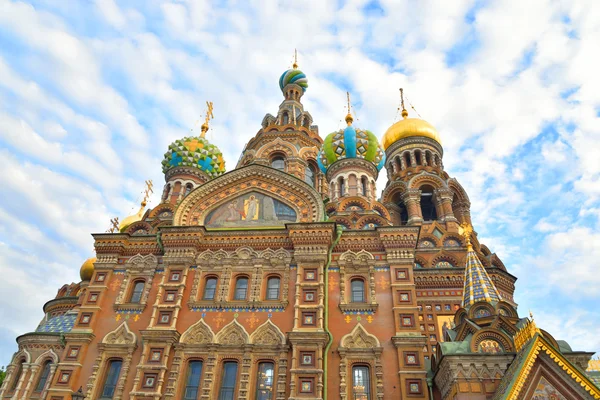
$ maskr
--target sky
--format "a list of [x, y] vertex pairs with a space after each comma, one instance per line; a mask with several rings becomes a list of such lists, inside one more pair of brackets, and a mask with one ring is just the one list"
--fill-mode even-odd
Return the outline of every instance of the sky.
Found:
[[[265, 113], [275, 114], [282, 99], [277, 80], [292, 64], [294, 48], [298, 49], [298, 61], [310, 84], [303, 101], [323, 136], [343, 126], [346, 90], [350, 92], [356, 116], [354, 125], [373, 131], [379, 138], [399, 117], [399, 88], [403, 86], [413, 116], [420, 116], [438, 128], [443, 142], [445, 170], [464, 186], [470, 198], [473, 223], [481, 241], [500, 256], [510, 273], [518, 277], [515, 298], [523, 317], [531, 310], [539, 327], [570, 343], [575, 350], [600, 351], [600, 72], [600, 3], [596, 0], [465, 0], [241, 1], [130, 0], [66, 1], [44, 0], [27, 2], [0, 0], [0, 155], [4, 169], [0, 175], [0, 363], [6, 366], [17, 349], [15, 337], [35, 329], [43, 316], [42, 307], [64, 283], [78, 282], [80, 264], [94, 253], [91, 232], [105, 232], [112, 217], [123, 218], [137, 209], [145, 180], [152, 179], [156, 187], [150, 206], [157, 205], [164, 181], [160, 162], [171, 141], [197, 132], [206, 101], [213, 101], [215, 118], [206, 137], [223, 150], [228, 171], [234, 168], [245, 143], [256, 134]], [[385, 173], [378, 181], [379, 191], [385, 183]]]

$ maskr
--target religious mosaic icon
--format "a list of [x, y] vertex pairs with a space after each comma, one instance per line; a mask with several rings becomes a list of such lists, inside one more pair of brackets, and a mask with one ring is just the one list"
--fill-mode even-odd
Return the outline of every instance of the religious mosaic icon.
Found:
[[233, 199], [225, 204], [212, 211], [206, 216], [204, 224], [206, 227], [213, 228], [240, 226], [256, 227], [259, 226], [281, 226], [286, 223], [297, 222], [297, 214], [290, 206], [274, 198], [258, 192], [252, 192]]

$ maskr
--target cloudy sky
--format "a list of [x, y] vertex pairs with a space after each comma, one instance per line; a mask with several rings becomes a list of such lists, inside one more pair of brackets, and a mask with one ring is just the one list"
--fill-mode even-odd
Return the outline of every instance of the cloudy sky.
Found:
[[600, 351], [600, 73], [600, 4], [597, 0], [409, 1], [390, 0], [316, 1], [166, 1], [152, 0], [20, 1], [0, 0], [0, 155], [4, 169], [0, 177], [0, 365], [7, 364], [16, 348], [15, 336], [35, 329], [42, 316], [41, 306], [65, 283], [77, 281], [81, 262], [93, 254], [91, 232], [105, 232], [112, 216], [126, 217], [136, 207], [145, 179], [153, 179], [159, 194], [164, 180], [159, 165], [168, 143], [189, 133], [209, 100], [214, 101], [215, 117], [208, 137], [225, 153], [228, 169], [233, 168], [245, 143], [257, 132], [265, 112], [275, 113], [282, 97], [277, 84], [280, 74], [291, 65], [294, 47], [298, 49], [300, 66], [310, 79], [304, 102], [324, 136], [342, 125], [346, 90], [351, 92], [358, 119], [355, 124], [382, 135], [398, 116], [400, 86], [420, 116], [438, 128], [444, 142], [446, 170], [463, 184], [471, 197], [474, 226], [483, 242], [501, 257], [510, 272], [518, 277], [516, 298], [523, 316], [531, 309], [539, 325], [578, 350]]

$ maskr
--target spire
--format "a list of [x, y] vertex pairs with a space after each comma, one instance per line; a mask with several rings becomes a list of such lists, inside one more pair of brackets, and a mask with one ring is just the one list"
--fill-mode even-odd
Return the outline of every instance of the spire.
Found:
[[401, 109], [402, 107], [401, 114], [404, 119], [405, 119], [408, 117], [408, 113], [405, 107], [404, 99], [403, 88], [400, 88], [401, 104]]
[[471, 225], [464, 223], [460, 228], [460, 233], [464, 236], [467, 246], [467, 259], [466, 263], [463, 296], [463, 307], [468, 308], [475, 303], [481, 301], [485, 301], [491, 303], [498, 303], [501, 299], [500, 295], [474, 250], [470, 240], [473, 230]]
[[204, 138], [209, 128], [209, 120], [214, 118], [213, 111], [213, 103], [208, 101], [206, 102], [207, 106], [207, 110], [205, 118], [205, 122], [202, 124], [201, 129], [201, 137]]
[[297, 59], [297, 51], [295, 48], [294, 53], [294, 59], [293, 66], [292, 64], [293, 69], [297, 69], [298, 68]]
[[350, 96], [348, 91], [347, 94], [347, 104], [348, 113], [345, 118], [345, 120], [349, 126], [351, 125], [353, 121], [353, 117], [351, 114], [351, 109]]

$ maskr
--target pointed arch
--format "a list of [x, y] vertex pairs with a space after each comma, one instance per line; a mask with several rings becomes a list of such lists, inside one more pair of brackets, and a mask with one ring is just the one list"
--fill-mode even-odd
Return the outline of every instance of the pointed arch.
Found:
[[56, 364], [59, 362], [59, 358], [57, 354], [55, 353], [53, 349], [50, 349], [38, 356], [34, 363], [34, 364], [41, 365], [44, 361], [48, 359], [52, 360], [52, 363]]
[[202, 318], [194, 324], [189, 327], [183, 334], [180, 339], [180, 343], [190, 345], [194, 345], [214, 343], [215, 335], [211, 328], [205, 322]]
[[221, 329], [216, 336], [216, 343], [224, 345], [243, 345], [249, 343], [249, 336], [247, 332], [243, 326], [235, 319]]
[[369, 334], [360, 322], [359, 322], [350, 333], [343, 336], [340, 342], [341, 347], [348, 348], [358, 349], [359, 348], [376, 348], [381, 347], [379, 341], [375, 335]]
[[131, 345], [136, 343], [136, 336], [130, 329], [126, 321], [125, 321], [114, 330], [106, 334], [102, 341], [103, 344], [115, 345]]
[[268, 319], [254, 331], [250, 337], [250, 343], [257, 345], [265, 345], [270, 346], [285, 345], [286, 342], [285, 337], [281, 330], [269, 319]]

